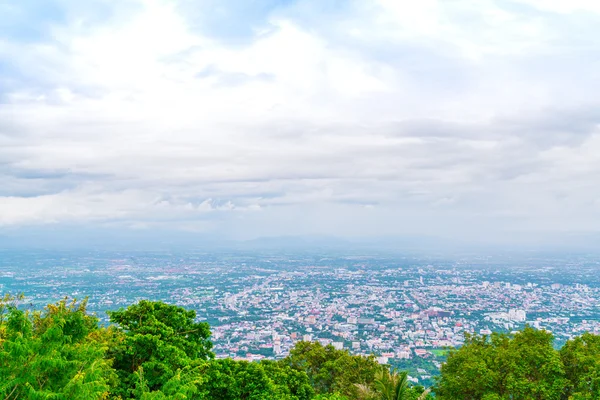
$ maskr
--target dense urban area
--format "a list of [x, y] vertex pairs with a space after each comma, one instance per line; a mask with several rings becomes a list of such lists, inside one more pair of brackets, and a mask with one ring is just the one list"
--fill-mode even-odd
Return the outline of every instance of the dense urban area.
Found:
[[600, 261], [591, 255], [559, 254], [535, 254], [480, 256], [428, 257], [409, 255], [362, 255], [351, 253], [271, 252], [168, 253], [162, 252], [116, 253], [112, 252], [0, 251], [0, 293], [26, 293], [25, 307], [35, 307], [54, 302], [66, 296], [78, 298], [89, 297], [89, 307], [103, 322], [107, 322], [106, 310], [115, 310], [142, 299], [161, 300], [196, 310], [201, 319], [210, 323], [216, 356], [251, 360], [284, 358], [297, 341], [316, 341], [359, 354], [375, 354], [380, 362], [408, 370], [412, 381], [427, 385], [437, 373], [448, 349], [462, 345], [465, 332], [484, 334], [494, 331], [511, 332], [529, 325], [551, 331], [556, 338], [556, 346], [584, 332], [600, 333]]

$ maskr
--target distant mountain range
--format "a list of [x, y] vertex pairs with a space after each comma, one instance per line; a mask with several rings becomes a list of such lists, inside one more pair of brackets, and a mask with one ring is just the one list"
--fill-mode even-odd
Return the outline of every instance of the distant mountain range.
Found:
[[70, 227], [49, 227], [12, 230], [0, 230], [0, 248], [93, 249], [138, 250], [235, 250], [248, 251], [252, 250], [271, 251], [277, 250], [312, 251], [318, 250], [339, 251], [366, 251], [431, 253], [482, 252], [499, 251], [505, 252], [538, 250], [549, 251], [600, 252], [600, 233], [574, 233], [557, 235], [527, 234], [516, 234], [509, 240], [495, 242], [484, 237], [475, 240], [426, 236], [341, 237], [324, 235], [305, 235], [267, 236], [244, 240], [228, 238], [212, 234], [171, 230], [105, 228], [101, 229], [86, 229]]

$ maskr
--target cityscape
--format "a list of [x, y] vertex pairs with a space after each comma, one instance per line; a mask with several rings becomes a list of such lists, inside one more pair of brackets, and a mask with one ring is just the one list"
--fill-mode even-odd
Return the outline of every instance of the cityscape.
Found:
[[465, 333], [486, 334], [515, 331], [527, 325], [553, 332], [557, 346], [584, 332], [600, 333], [600, 260], [592, 255], [578, 254], [465, 255], [449, 257], [331, 252], [220, 251], [215, 253], [189, 252], [108, 252], [0, 251], [0, 292], [5, 293], [25, 293], [22, 307], [38, 307], [65, 298], [89, 298], [88, 309], [96, 313], [103, 324], [109, 323], [106, 311], [125, 307], [141, 299], [161, 300], [195, 310], [199, 319], [210, 323], [216, 357], [255, 360], [284, 358], [297, 341], [315, 341], [357, 354], [375, 355], [380, 363], [408, 370], [412, 382], [428, 385], [438, 372], [448, 350], [462, 345]]

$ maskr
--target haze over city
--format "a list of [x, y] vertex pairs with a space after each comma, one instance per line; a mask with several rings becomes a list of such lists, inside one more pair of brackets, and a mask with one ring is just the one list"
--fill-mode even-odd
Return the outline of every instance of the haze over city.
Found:
[[247, 240], [267, 236], [325, 236], [349, 238], [410, 237], [442, 238], [475, 243], [558, 243], [594, 245], [600, 220], [600, 118], [599, 77], [600, 2], [583, 0], [371, 1], [140, 1], [0, 0], [0, 245], [41, 241], [114, 240], [160, 240], [161, 233], [184, 239], [190, 236]]

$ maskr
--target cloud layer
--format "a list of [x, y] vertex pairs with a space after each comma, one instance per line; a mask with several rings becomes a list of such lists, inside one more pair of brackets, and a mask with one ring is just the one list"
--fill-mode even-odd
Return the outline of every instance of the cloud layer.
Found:
[[433, 234], [500, 237], [511, 232], [588, 232], [600, 227], [600, 8], [597, 1], [526, 0], [326, 1], [247, 1], [137, 0], [119, 1], [32, 0], [0, 4], [0, 229], [49, 224], [116, 224], [121, 227], [191, 229], [244, 237], [265, 235], [322, 233], [348, 235]]

